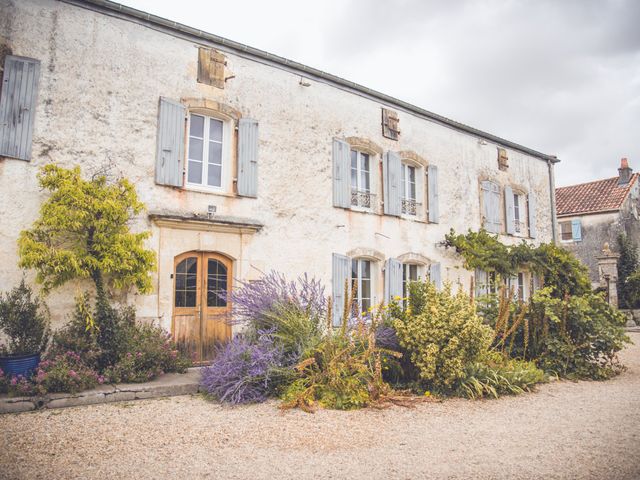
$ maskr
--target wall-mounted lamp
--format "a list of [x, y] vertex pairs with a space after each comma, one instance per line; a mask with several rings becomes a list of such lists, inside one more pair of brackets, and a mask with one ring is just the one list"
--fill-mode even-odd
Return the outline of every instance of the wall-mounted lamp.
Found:
[[301, 76], [300, 78], [299, 85], [303, 86], [304, 87], [308, 87], [312, 85]]
[[487, 142], [483, 139], [478, 139], [478, 144], [481, 145], [487, 145]]

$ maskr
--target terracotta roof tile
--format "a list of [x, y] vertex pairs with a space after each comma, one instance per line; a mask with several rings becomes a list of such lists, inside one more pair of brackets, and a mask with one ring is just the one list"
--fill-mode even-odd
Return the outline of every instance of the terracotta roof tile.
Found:
[[558, 216], [592, 213], [616, 210], [621, 207], [631, 187], [638, 178], [639, 174], [635, 173], [628, 184], [624, 185], [618, 185], [618, 177], [611, 178], [587, 183], [564, 187], [560, 187], [556, 189], [556, 210]]

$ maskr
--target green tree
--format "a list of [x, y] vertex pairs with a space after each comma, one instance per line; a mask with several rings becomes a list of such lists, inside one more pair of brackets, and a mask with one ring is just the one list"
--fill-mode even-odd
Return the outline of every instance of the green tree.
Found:
[[42, 204], [39, 217], [30, 229], [21, 232], [18, 242], [20, 267], [36, 269], [37, 274], [36, 281], [42, 285], [43, 291], [47, 292], [74, 279], [92, 279], [96, 290], [96, 325], [99, 330], [99, 340], [105, 351], [112, 351], [114, 347], [117, 313], [110, 305], [105, 287], [109, 285], [117, 289], [124, 289], [134, 286], [143, 294], [152, 291], [151, 271], [155, 269], [155, 253], [144, 246], [144, 241], [150, 236], [149, 232], [131, 233], [129, 225], [133, 217], [144, 210], [144, 205], [139, 200], [133, 185], [123, 177], [111, 182], [103, 175], [97, 175], [89, 179], [82, 178], [80, 168], [66, 169], [50, 163], [42, 168], [38, 176], [41, 187], [50, 192], [49, 198]]
[[621, 308], [634, 308], [640, 301], [640, 285], [638, 285], [638, 277], [640, 277], [640, 262], [638, 256], [638, 245], [634, 240], [621, 232], [617, 239], [619, 248], [620, 256], [618, 264], [618, 296]]

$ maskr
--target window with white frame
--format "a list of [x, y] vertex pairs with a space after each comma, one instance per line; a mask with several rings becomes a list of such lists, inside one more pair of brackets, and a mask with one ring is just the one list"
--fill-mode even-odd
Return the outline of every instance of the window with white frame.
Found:
[[371, 208], [373, 203], [371, 189], [371, 159], [369, 154], [361, 151], [351, 149], [351, 202], [352, 206], [356, 206], [364, 208]]
[[418, 264], [404, 263], [402, 267], [403, 267], [403, 297], [407, 298], [409, 293], [408, 290], [408, 283], [419, 280], [419, 270], [420, 266]]
[[525, 272], [518, 272], [517, 274], [509, 278], [506, 283], [508, 288], [515, 298], [522, 301], [526, 301], [528, 297], [528, 290], [526, 282], [527, 278]]
[[498, 290], [498, 277], [495, 271], [484, 271], [477, 268], [475, 277], [476, 285], [475, 283], [476, 296], [492, 295], [496, 294]]
[[403, 194], [402, 201], [402, 213], [409, 215], [417, 215], [417, 190], [416, 186], [417, 168], [414, 166], [406, 163], [402, 163], [401, 170], [401, 186]]
[[515, 192], [513, 193], [514, 205], [514, 226], [516, 234], [526, 234], [527, 230], [526, 215], [526, 199], [525, 195]]
[[225, 172], [223, 143], [224, 139], [225, 122], [219, 119], [199, 114], [191, 113], [189, 117], [189, 130], [187, 156], [187, 185], [198, 186], [215, 189], [223, 189]]
[[360, 312], [368, 312], [372, 305], [372, 263], [370, 260], [362, 259], [352, 259], [352, 263], [351, 280], [352, 284], [356, 289], [356, 294], [355, 299], [357, 302]]

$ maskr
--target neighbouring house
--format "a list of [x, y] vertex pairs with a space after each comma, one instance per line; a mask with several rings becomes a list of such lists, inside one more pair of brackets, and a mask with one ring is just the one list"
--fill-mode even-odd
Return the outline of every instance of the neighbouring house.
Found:
[[632, 171], [626, 158], [622, 158], [618, 176], [581, 184], [556, 188], [556, 199], [559, 239], [561, 245], [572, 252], [589, 267], [590, 278], [594, 287], [601, 285], [597, 257], [602, 254], [604, 244], [608, 243], [612, 249], [617, 249], [617, 235], [623, 233], [635, 239], [640, 239], [640, 189], [639, 174]]
[[[157, 320], [183, 344], [190, 345], [200, 360], [209, 358], [214, 341], [228, 339], [232, 331], [219, 317], [231, 307], [220, 293], [275, 268], [291, 278], [308, 272], [324, 281], [339, 312], [345, 283], [350, 278], [357, 282], [357, 299], [362, 309], [402, 293], [407, 280], [430, 277], [438, 286], [448, 280], [469, 288], [474, 273], [463, 270], [460, 259], [439, 245], [452, 227], [459, 232], [485, 227], [506, 242], [551, 242], [555, 239], [554, 157], [451, 120], [338, 77], [220, 37], [105, 0], [0, 0], [0, 64], [4, 66], [0, 106], [0, 284], [3, 290], [18, 282], [23, 273], [17, 267], [17, 235], [34, 221], [44, 196], [35, 178], [40, 166], [50, 162], [69, 167], [79, 165], [87, 175], [105, 165], [132, 180], [149, 211], [133, 227], [153, 232], [149, 244], [159, 255], [153, 294], [129, 294], [127, 301], [135, 305], [140, 318]], [[83, 286], [73, 285], [54, 291], [47, 300], [58, 324], [72, 307], [74, 294]], [[519, 279], [525, 285], [527, 271]]]

